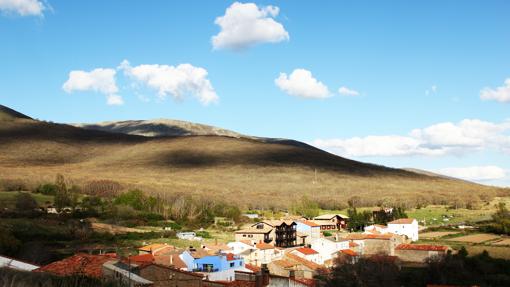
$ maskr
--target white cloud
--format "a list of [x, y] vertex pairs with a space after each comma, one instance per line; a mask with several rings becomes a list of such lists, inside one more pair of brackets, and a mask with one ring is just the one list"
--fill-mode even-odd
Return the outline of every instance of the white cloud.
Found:
[[275, 79], [275, 83], [281, 90], [290, 95], [305, 98], [326, 98], [330, 96], [330, 93], [327, 86], [313, 77], [312, 73], [310, 71], [303, 69], [295, 69], [289, 76], [285, 73], [280, 73], [279, 77]]
[[343, 86], [339, 88], [338, 92], [340, 95], [349, 96], [358, 96], [361, 94], [358, 91], [350, 89], [344, 86]]
[[501, 179], [506, 176], [506, 171], [498, 166], [473, 166], [469, 167], [446, 168], [438, 170], [439, 173], [448, 176], [467, 180], [478, 181], [492, 180]]
[[43, 11], [47, 8], [42, 1], [36, 0], [0, 0], [0, 11], [10, 14], [10, 13], [17, 14], [21, 16], [43, 16]]
[[274, 43], [284, 41], [289, 39], [289, 35], [281, 23], [276, 22], [274, 19], [279, 13], [279, 8], [274, 6], [259, 7], [253, 3], [244, 3], [234, 2], [231, 6], [226, 9], [225, 15], [216, 18], [215, 23], [220, 26], [221, 30], [218, 34], [212, 37], [212, 44], [215, 49], [225, 49], [241, 50], [260, 43]]
[[436, 85], [432, 85], [429, 90], [428, 88], [425, 92], [426, 95], [432, 94], [436, 94], [437, 90], [437, 86]]
[[483, 100], [494, 100], [500, 102], [507, 103], [505, 102], [510, 102], [510, 78], [509, 78], [504, 81], [504, 86], [497, 87], [496, 89], [489, 88], [487, 87], [481, 90], [480, 94], [480, 98]]
[[110, 105], [119, 105], [123, 104], [122, 98], [117, 94], [119, 90], [116, 84], [115, 76], [116, 74], [116, 70], [107, 68], [98, 68], [89, 72], [80, 70], [72, 71], [69, 73], [69, 77], [62, 87], [65, 92], [70, 93], [77, 91], [91, 91], [103, 94], [107, 96], [107, 103]]
[[175, 67], [174, 66], [153, 64], [154, 65], [147, 65], [131, 66], [127, 60], [124, 60], [119, 67], [129, 77], [141, 82], [149, 87], [158, 91], [159, 97], [163, 99], [170, 95], [176, 99], [181, 99], [188, 94], [195, 96], [202, 104], [206, 105], [213, 102], [217, 102], [219, 98], [207, 77], [208, 73], [204, 68], [199, 67], [195, 67], [190, 64], [181, 64]]
[[473, 151], [488, 149], [495, 149], [506, 153], [510, 153], [510, 137], [507, 133], [510, 129], [510, 121], [506, 121], [501, 123], [494, 123], [473, 119], [465, 119], [458, 123], [445, 122], [437, 124], [421, 129], [414, 129], [407, 135], [374, 136], [347, 138], [349, 139], [321, 139], [315, 140], [312, 144], [320, 148], [325, 149], [340, 155], [357, 157], [372, 156], [406, 156], [413, 155], [436, 156], [451, 154], [461, 155]]

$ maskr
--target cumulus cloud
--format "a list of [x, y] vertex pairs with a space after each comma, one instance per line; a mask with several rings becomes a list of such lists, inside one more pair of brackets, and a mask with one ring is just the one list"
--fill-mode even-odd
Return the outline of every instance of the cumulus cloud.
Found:
[[4, 13], [13, 14], [17, 14], [21, 16], [43, 16], [43, 11], [47, 8], [42, 1], [36, 0], [0, 0], [0, 10]]
[[506, 121], [501, 123], [494, 123], [473, 119], [466, 119], [456, 123], [446, 122], [433, 125], [425, 128], [412, 130], [409, 134], [405, 135], [373, 136], [348, 138], [346, 139], [317, 139], [311, 143], [320, 148], [325, 149], [340, 155], [357, 157], [374, 156], [408, 156], [413, 155], [436, 156], [451, 154], [461, 155], [468, 152], [487, 149], [495, 149], [506, 153], [510, 153], [510, 136], [507, 134], [510, 129], [510, 121]]
[[445, 175], [457, 178], [468, 180], [477, 181], [494, 180], [504, 178], [506, 175], [506, 171], [500, 167], [490, 165], [492, 166], [478, 166], [464, 167], [446, 168], [438, 170], [439, 173]]
[[321, 82], [314, 78], [311, 72], [307, 70], [303, 69], [295, 69], [289, 76], [285, 73], [280, 73], [279, 77], [275, 79], [275, 83], [281, 90], [290, 95], [298, 97], [307, 98], [326, 98], [330, 96], [329, 88]]
[[506, 79], [503, 86], [498, 87], [494, 89], [487, 87], [481, 90], [480, 94], [480, 98], [483, 100], [494, 100], [500, 102], [507, 103], [505, 102], [510, 102], [510, 78]]
[[103, 94], [107, 97], [107, 103], [110, 105], [119, 105], [123, 104], [122, 98], [117, 94], [119, 90], [115, 81], [116, 70], [107, 68], [98, 68], [88, 72], [80, 70], [71, 71], [69, 74], [68, 80], [64, 83], [62, 87], [65, 92], [70, 93], [77, 91], [91, 91]]
[[181, 64], [177, 66], [161, 65], [158, 64], [131, 66], [127, 60], [124, 60], [119, 67], [129, 77], [136, 80], [157, 91], [159, 97], [163, 99], [170, 95], [176, 99], [181, 99], [190, 94], [197, 98], [202, 104], [206, 105], [213, 102], [217, 102], [219, 99], [210, 81], [207, 79], [208, 73], [204, 68], [194, 66], [190, 64]]
[[231, 6], [226, 9], [225, 15], [216, 18], [215, 22], [221, 29], [219, 33], [211, 38], [214, 49], [226, 49], [241, 50], [260, 43], [274, 43], [284, 41], [289, 39], [289, 35], [281, 23], [276, 22], [274, 19], [279, 13], [279, 8], [274, 6], [259, 7], [253, 3], [244, 3], [234, 2]]
[[358, 96], [361, 94], [358, 91], [350, 89], [344, 86], [343, 86], [339, 88], [338, 92], [340, 95], [349, 96]]

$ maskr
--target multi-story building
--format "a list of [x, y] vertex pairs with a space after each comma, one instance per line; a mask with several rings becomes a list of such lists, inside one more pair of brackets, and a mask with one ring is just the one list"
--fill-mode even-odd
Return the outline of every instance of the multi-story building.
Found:
[[266, 220], [254, 224], [249, 228], [237, 231], [235, 237], [236, 241], [249, 240], [271, 244], [277, 247], [292, 247], [297, 245], [297, 232], [296, 223], [293, 221], [271, 220]]

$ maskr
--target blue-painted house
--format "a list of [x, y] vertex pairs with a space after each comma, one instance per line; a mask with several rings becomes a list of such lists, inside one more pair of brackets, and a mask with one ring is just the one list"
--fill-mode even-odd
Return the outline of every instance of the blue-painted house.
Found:
[[180, 257], [187, 266], [188, 271], [197, 272], [202, 273], [207, 276], [208, 280], [215, 281], [231, 281], [235, 280], [235, 270], [246, 271], [250, 271], [244, 267], [244, 259], [240, 256], [229, 253], [216, 252], [216, 253], [202, 249], [190, 249], [183, 252]]

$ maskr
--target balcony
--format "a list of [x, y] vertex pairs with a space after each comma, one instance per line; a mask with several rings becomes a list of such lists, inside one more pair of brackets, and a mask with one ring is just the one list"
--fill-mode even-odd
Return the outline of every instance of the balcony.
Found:
[[196, 268], [191, 271], [193, 272], [204, 272], [208, 273], [217, 272], [220, 270], [217, 268]]

